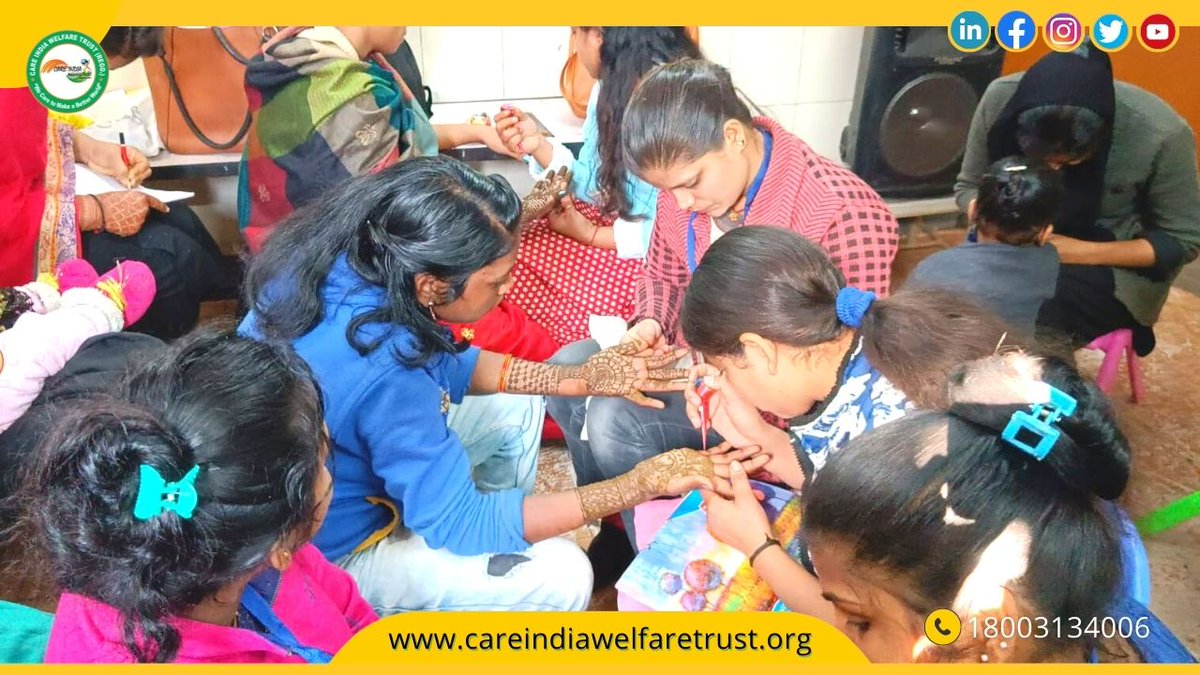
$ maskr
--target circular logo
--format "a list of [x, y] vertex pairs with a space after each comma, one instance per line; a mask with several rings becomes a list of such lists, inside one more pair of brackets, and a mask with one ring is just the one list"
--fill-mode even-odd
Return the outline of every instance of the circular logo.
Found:
[[1038, 28], [1029, 14], [1021, 11], [1012, 11], [1005, 14], [996, 25], [996, 41], [1006, 50], [1012, 52], [1020, 52], [1029, 49], [1036, 41]]
[[69, 113], [79, 112], [93, 105], [103, 93], [109, 77], [108, 62], [99, 44], [87, 35], [74, 31], [60, 31], [45, 37], [35, 46], [28, 60], [26, 72], [28, 84], [36, 99], [49, 109], [56, 112]]
[[1178, 28], [1170, 18], [1161, 14], [1156, 14], [1148, 17], [1140, 24], [1138, 32], [1139, 40], [1146, 49], [1156, 52], [1166, 51], [1175, 45], [1179, 37]]
[[948, 28], [949, 41], [957, 50], [964, 52], [978, 52], [986, 46], [990, 37], [991, 28], [986, 18], [977, 11], [964, 11], [955, 16]]
[[933, 644], [943, 646], [951, 644], [957, 640], [961, 633], [962, 625], [960, 618], [955, 612], [949, 609], [936, 609], [925, 620], [924, 628], [926, 636]]
[[1045, 41], [1051, 49], [1061, 52], [1071, 52], [1078, 48], [1083, 40], [1083, 26], [1077, 18], [1068, 13], [1059, 13], [1050, 18], [1045, 27]]
[[1121, 16], [1114, 14], [1107, 14], [1098, 19], [1091, 29], [1091, 39], [1094, 45], [1102, 51], [1111, 52], [1122, 49], [1129, 43], [1132, 34], [1129, 25]]

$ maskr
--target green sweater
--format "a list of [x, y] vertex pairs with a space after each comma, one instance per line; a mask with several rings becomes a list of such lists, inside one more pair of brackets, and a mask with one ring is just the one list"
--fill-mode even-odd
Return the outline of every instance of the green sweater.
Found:
[[[1183, 265], [1200, 255], [1200, 175], [1197, 168], [1197, 148], [1195, 136], [1186, 121], [1160, 98], [1140, 88], [1120, 81], [1115, 83], [1115, 118], [1098, 226], [1112, 232], [1118, 242], [1143, 237], [1155, 247], [1156, 266], [1143, 269], [1114, 268], [1115, 296], [1141, 325], [1154, 325], [1166, 300], [1170, 285]], [[1023, 72], [996, 79], [984, 93], [971, 124], [961, 170], [954, 190], [958, 206], [964, 213], [977, 192], [979, 180], [988, 167], [987, 133], [1015, 91]]]

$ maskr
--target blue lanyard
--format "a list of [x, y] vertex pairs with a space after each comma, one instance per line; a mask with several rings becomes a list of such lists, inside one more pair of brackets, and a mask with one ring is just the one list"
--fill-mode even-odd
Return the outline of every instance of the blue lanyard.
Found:
[[288, 628], [279, 619], [266, 601], [252, 586], [248, 585], [244, 590], [241, 605], [264, 629], [263, 637], [290, 654], [301, 657], [308, 663], [330, 663], [332, 655], [319, 649], [302, 645]]
[[[758, 172], [749, 189], [743, 211], [742, 223], [744, 224], [752, 204], [760, 189], [768, 169], [772, 151], [773, 141], [772, 135], [765, 130], [761, 130], [764, 144], [764, 153], [763, 160]], [[690, 272], [694, 273], [697, 267], [696, 252], [696, 237], [694, 225], [698, 214], [692, 211], [688, 222], [687, 245], [687, 260]]]

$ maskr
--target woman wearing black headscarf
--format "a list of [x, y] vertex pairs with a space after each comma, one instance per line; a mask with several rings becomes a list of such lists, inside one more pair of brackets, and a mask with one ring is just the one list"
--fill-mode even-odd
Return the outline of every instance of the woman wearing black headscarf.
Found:
[[1069, 336], [1078, 347], [1117, 328], [1133, 328], [1135, 351], [1144, 356], [1154, 348], [1153, 326], [1165, 302], [1170, 285], [1182, 266], [1200, 254], [1200, 195], [1195, 138], [1186, 121], [1157, 96], [1132, 85], [1114, 80], [1109, 55], [1085, 45], [1072, 53], [1049, 53], [1027, 71], [998, 79], [986, 90], [972, 122], [961, 171], [955, 189], [959, 207], [966, 212], [975, 196], [979, 178], [990, 163], [1008, 155], [1024, 155], [1062, 171], [1064, 193], [1050, 241], [1062, 259], [1056, 296], [1044, 305], [1038, 322], [1042, 328]]

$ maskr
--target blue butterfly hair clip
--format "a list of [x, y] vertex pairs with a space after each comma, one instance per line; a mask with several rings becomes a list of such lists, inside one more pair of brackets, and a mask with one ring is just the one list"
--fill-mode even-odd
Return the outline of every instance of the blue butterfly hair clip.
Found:
[[195, 488], [195, 481], [201, 468], [197, 465], [193, 467], [177, 482], [167, 482], [155, 468], [143, 463], [140, 467], [139, 487], [133, 513], [138, 520], [148, 520], [158, 516], [167, 511], [173, 512], [179, 517], [186, 520], [191, 518], [198, 501], [198, 495]]
[[1055, 425], [1060, 419], [1071, 416], [1077, 408], [1076, 399], [1052, 386], [1046, 385], [1048, 390], [1048, 402], [1032, 405], [1030, 412], [1020, 410], [1013, 414], [1001, 435], [1005, 441], [1039, 461], [1044, 460], [1061, 436], [1061, 430]]

